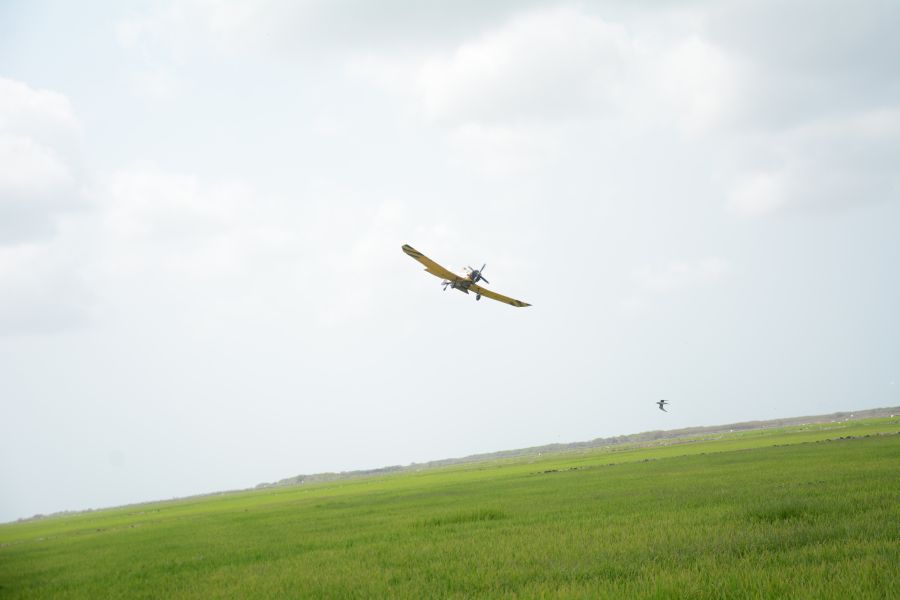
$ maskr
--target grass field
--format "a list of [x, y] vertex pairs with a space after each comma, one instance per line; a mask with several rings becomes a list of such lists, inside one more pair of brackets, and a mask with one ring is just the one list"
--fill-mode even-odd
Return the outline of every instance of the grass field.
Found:
[[328, 483], [279, 488], [126, 507], [0, 526], [0, 598], [254, 598], [289, 597], [366, 598], [403, 597], [566, 598], [681, 597], [900, 598], [900, 419], [872, 420], [737, 433], [647, 446], [616, 447]]

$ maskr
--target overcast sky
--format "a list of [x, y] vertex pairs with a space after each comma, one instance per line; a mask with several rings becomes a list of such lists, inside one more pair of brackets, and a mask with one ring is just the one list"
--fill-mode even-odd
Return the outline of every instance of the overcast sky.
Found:
[[[245, 487], [302, 473], [359, 469], [651, 430], [900, 405], [900, 4], [894, 0], [834, 1], [515, 2], [207, 0], [84, 3], [16, 0], [0, 6], [0, 520]], [[490, 288], [534, 305], [521, 309], [448, 291], [399, 249], [405, 242], [451, 269], [486, 263]], [[656, 409], [659, 398], [671, 400], [670, 414]]]

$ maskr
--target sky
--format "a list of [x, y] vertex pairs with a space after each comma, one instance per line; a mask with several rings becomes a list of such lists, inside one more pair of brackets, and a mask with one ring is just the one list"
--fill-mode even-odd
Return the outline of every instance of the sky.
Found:
[[[0, 3], [0, 521], [254, 486], [298, 474], [361, 469], [645, 431], [900, 405], [900, 36], [900, 4], [892, 0], [778, 2], [774, 0], [632, 2], [365, 0], [200, 0], [84, 3], [10, 0]], [[521, 309], [447, 290], [399, 249], [407, 243], [450, 269], [485, 264], [490, 289], [533, 304]], [[670, 399], [669, 414], [656, 409], [659, 398]]]

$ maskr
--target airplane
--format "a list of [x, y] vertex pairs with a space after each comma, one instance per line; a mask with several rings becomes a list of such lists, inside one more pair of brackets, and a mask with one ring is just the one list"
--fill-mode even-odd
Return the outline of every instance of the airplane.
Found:
[[664, 399], [663, 399], [656, 402], [658, 405], [660, 410], [667, 412], [664, 407], [664, 405], [669, 404], [671, 403]]
[[466, 268], [464, 274], [456, 274], [441, 266], [407, 244], [401, 247], [404, 252], [425, 266], [425, 271], [443, 279], [442, 283], [444, 291], [450, 288], [459, 290], [467, 294], [471, 291], [476, 294], [476, 300], [480, 300], [483, 296], [517, 307], [526, 307], [531, 305], [522, 301], [510, 298], [489, 290], [481, 286], [477, 285], [479, 281], [490, 282], [482, 275], [486, 262], [481, 269]]

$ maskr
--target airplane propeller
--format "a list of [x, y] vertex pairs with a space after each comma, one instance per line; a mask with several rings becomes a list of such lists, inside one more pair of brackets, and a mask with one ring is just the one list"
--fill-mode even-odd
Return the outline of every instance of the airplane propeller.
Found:
[[489, 284], [491, 283], [487, 279], [483, 277], [482, 272], [486, 266], [486, 262], [479, 271], [469, 266], [473, 283], [478, 283], [478, 281], [482, 280]]

